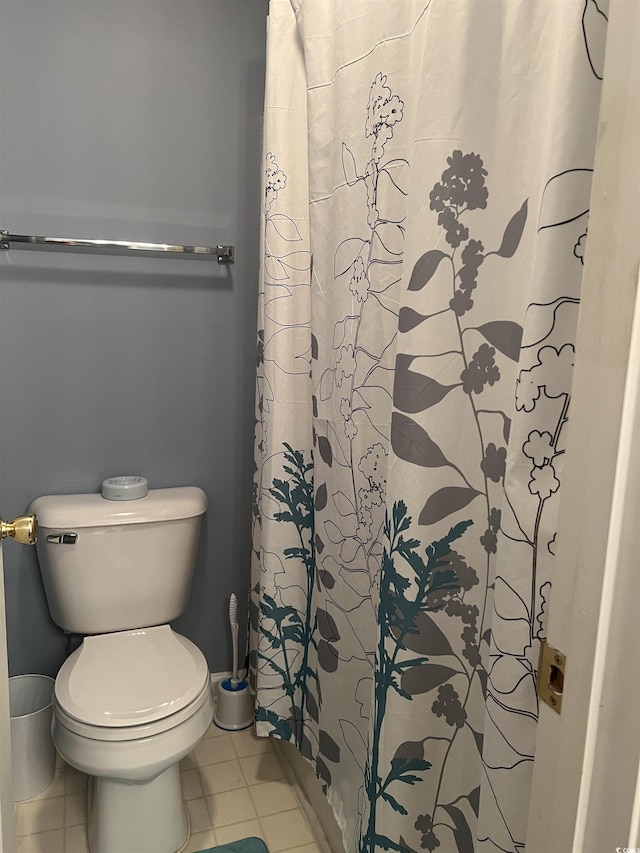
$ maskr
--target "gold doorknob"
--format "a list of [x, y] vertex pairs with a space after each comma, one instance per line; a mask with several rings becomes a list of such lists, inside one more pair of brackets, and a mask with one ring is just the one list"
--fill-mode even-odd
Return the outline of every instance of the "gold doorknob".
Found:
[[10, 522], [6, 522], [0, 518], [0, 542], [8, 537], [13, 538], [17, 543], [34, 545], [37, 541], [38, 527], [37, 517], [34, 515], [24, 515], [16, 518]]

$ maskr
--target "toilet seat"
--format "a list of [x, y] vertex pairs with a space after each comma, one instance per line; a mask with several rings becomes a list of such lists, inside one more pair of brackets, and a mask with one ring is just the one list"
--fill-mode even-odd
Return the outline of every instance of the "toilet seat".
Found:
[[137, 726], [119, 727], [98, 726], [80, 721], [66, 713], [61, 707], [54, 696], [53, 705], [53, 711], [56, 726], [65, 728], [75, 735], [94, 741], [111, 742], [140, 741], [151, 738], [176, 729], [183, 723], [187, 722], [197, 714], [203, 706], [211, 701], [211, 689], [208, 682], [201, 692], [190, 705], [175, 713], [154, 722]]
[[191, 716], [206, 700], [210, 687], [208, 667], [203, 654], [192, 642], [173, 631], [168, 624], [153, 627], [86, 637], [81, 646], [64, 662], [56, 680], [54, 693], [57, 716], [62, 724], [74, 730], [84, 729], [93, 739], [123, 740], [155, 734], [177, 725], [180, 718]]

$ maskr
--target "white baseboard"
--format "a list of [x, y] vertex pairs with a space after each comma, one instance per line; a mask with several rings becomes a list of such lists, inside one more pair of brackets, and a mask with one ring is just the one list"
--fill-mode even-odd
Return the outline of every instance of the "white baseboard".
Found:
[[[322, 853], [345, 853], [343, 837], [332, 810], [311, 767], [292, 744], [272, 738], [273, 749], [279, 757], [286, 776], [312, 829]], [[232, 676], [231, 671], [211, 673], [211, 686], [216, 696], [215, 687], [217, 683]]]
[[330, 806], [322, 790], [321, 785], [309, 763], [303, 758], [293, 744], [273, 738], [273, 749], [279, 757], [287, 778], [312, 829], [322, 853], [345, 853], [343, 836]]

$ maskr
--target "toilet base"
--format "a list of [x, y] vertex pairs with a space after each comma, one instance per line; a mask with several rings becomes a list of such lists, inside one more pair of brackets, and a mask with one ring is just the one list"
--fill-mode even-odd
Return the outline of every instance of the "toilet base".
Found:
[[181, 791], [179, 768], [176, 763], [163, 772], [153, 780], [144, 784], [134, 784], [101, 777], [90, 777], [88, 804], [88, 846], [90, 853], [175, 853], [185, 846], [189, 837], [189, 822]]

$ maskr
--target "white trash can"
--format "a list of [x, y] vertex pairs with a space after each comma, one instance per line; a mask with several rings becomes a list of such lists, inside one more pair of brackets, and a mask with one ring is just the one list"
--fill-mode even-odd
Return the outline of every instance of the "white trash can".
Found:
[[56, 752], [51, 733], [54, 679], [44, 675], [23, 675], [9, 678], [10, 717], [13, 785], [15, 801], [27, 800], [45, 791], [52, 784], [55, 774]]

